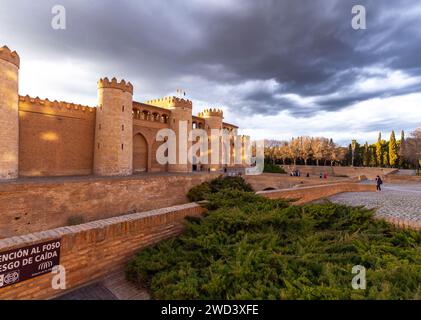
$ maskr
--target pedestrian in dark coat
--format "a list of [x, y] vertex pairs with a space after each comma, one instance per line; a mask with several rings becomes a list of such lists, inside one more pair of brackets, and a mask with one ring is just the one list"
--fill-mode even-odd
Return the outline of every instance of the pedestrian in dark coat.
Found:
[[381, 179], [379, 175], [378, 177], [377, 175], [376, 180], [377, 191], [381, 191], [381, 186], [383, 183], [382, 179]]

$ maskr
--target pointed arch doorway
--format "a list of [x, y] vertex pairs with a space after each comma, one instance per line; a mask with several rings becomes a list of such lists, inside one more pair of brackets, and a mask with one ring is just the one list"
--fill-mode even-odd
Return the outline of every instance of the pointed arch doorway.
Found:
[[137, 174], [147, 172], [148, 164], [148, 144], [145, 138], [141, 133], [138, 133], [134, 136], [133, 141], [133, 170], [134, 174]]

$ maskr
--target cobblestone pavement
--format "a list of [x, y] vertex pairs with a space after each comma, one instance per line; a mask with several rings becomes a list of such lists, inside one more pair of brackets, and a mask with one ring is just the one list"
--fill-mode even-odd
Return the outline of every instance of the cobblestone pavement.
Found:
[[330, 197], [331, 202], [340, 203], [353, 206], [358, 206], [362, 205], [368, 208], [377, 208], [377, 215], [381, 216], [407, 219], [419, 222], [421, 221], [421, 184], [407, 184], [403, 185], [391, 184], [382, 186], [383, 191], [375, 193], [346, 193], [337, 195]]

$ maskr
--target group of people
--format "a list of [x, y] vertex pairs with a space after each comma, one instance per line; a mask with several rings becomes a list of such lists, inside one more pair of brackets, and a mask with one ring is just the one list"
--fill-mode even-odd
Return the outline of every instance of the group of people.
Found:
[[326, 173], [320, 172], [320, 176], [319, 174], [320, 179], [323, 179], [327, 180], [328, 178], [328, 174]]
[[[301, 177], [301, 171], [297, 169], [298, 170], [294, 170], [290, 171], [290, 176], [293, 177]], [[326, 179], [327, 181], [328, 177], [328, 174], [326, 173], [321, 172], [320, 175], [320, 179]], [[306, 176], [308, 178], [310, 177], [310, 173], [307, 173]]]
[[294, 170], [290, 172], [290, 176], [293, 177], [300, 177], [301, 175], [301, 174], [300, 170]]

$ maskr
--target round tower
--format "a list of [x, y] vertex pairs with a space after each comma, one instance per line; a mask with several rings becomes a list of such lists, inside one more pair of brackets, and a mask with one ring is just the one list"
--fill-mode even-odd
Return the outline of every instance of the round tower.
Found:
[[94, 174], [102, 176], [122, 176], [131, 175], [133, 171], [133, 137], [132, 133], [133, 129], [133, 117], [132, 112], [133, 98], [133, 85], [129, 82], [127, 83], [123, 80], [119, 83], [115, 77], [111, 81], [107, 78], [98, 80], [98, 103], [96, 115], [95, 143], [94, 154]]
[[[219, 109], [207, 109], [200, 113], [199, 112], [199, 117], [205, 118], [205, 129], [207, 132], [209, 139], [209, 154], [208, 165], [204, 165], [205, 169], [209, 169], [212, 171], [216, 171], [222, 169], [222, 139], [220, 136], [223, 126], [223, 111]], [[212, 145], [212, 140], [218, 142], [218, 146], [215, 150], [215, 146]], [[217, 153], [218, 158], [214, 157]], [[219, 130], [217, 131], [211, 131], [213, 130]]]
[[7, 46], [3, 46], [0, 50], [0, 180], [15, 179], [18, 177], [19, 131], [19, 125], [18, 106], [19, 102], [18, 89], [18, 81], [20, 62], [19, 55], [14, 51], [12, 52]]

